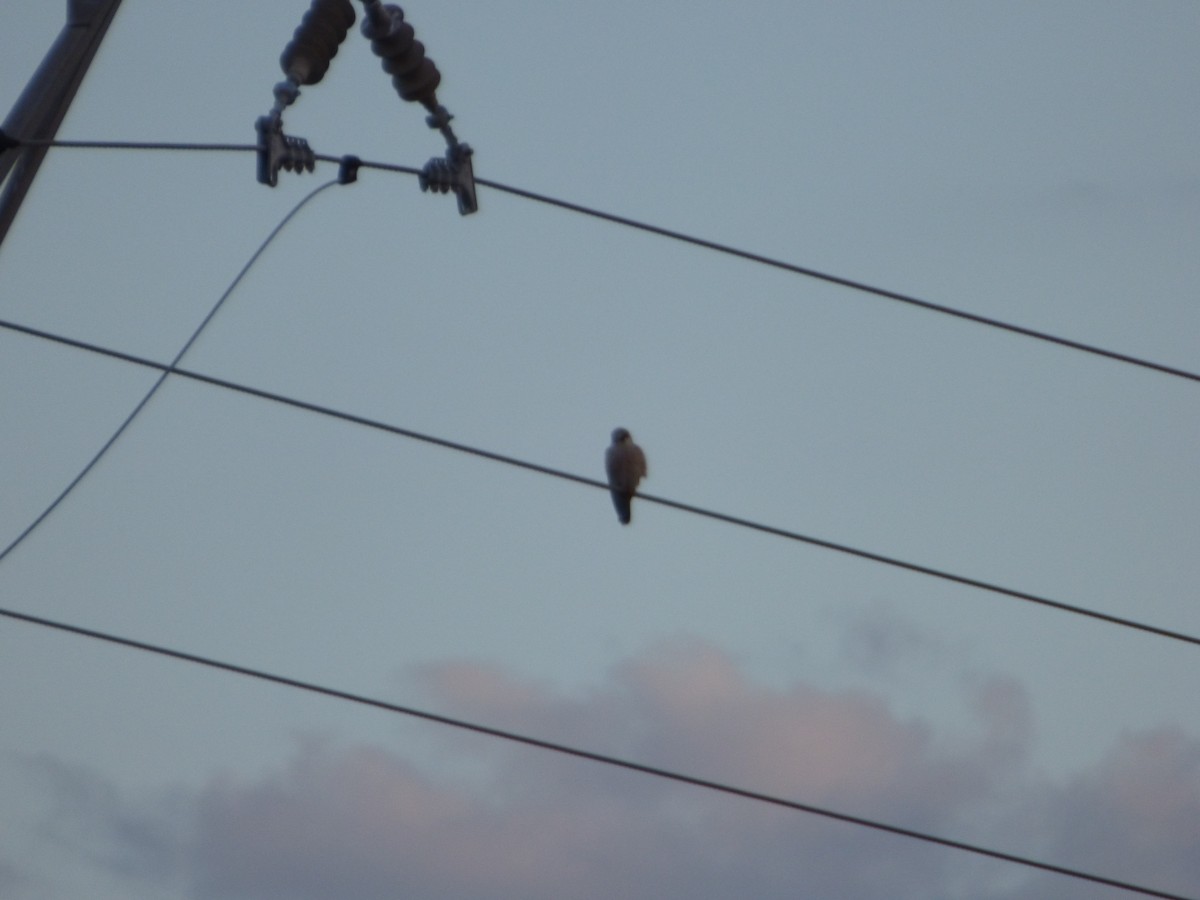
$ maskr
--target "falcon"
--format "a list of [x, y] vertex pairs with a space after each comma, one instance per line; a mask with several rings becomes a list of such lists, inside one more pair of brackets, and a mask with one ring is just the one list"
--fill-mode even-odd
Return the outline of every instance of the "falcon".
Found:
[[620, 521], [624, 525], [631, 522], [631, 502], [640, 480], [647, 476], [647, 466], [645, 456], [641, 448], [634, 443], [628, 430], [624, 428], [616, 428], [611, 434], [612, 442], [605, 453], [605, 465], [613, 503]]

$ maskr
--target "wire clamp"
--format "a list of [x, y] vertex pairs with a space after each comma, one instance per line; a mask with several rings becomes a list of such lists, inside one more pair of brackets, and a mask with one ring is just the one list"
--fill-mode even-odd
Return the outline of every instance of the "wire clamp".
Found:
[[444, 158], [433, 157], [419, 173], [419, 183], [422, 191], [431, 191], [444, 194], [453, 191], [456, 197], [460, 214], [467, 215], [476, 212], [478, 208], [472, 161], [473, 152], [467, 144], [455, 143], [447, 151]]
[[346, 155], [341, 158], [340, 163], [338, 177], [338, 183], [342, 185], [350, 184], [357, 181], [359, 167], [361, 166], [361, 159], [353, 155]]
[[298, 172], [302, 170], [312, 172], [315, 166], [315, 154], [303, 138], [286, 136], [283, 132], [281, 118], [275, 114], [258, 118], [256, 123], [258, 164], [257, 178], [260, 183], [273, 187], [277, 185], [279, 169]]

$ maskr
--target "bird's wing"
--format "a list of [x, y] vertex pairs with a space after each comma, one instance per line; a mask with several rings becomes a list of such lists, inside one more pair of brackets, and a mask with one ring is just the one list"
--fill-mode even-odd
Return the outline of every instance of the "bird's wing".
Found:
[[639, 478], [645, 478], [648, 474], [648, 468], [645, 455], [641, 448], [634, 444], [632, 447], [633, 466]]

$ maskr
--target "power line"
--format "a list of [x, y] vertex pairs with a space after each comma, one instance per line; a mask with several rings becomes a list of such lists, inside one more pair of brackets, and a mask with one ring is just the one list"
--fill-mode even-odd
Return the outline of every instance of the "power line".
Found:
[[12, 138], [14, 145], [51, 148], [80, 149], [138, 150], [153, 151], [222, 152], [257, 152], [257, 146], [253, 144], [237, 143], [191, 142], [110, 141], [96, 140], [66, 140], [62, 139], [46, 140]]
[[[1187, 898], [1111, 879], [743, 789], [402, 706], [108, 634], [2, 609], [0, 614], [7, 617], [325, 695], [633, 771], [759, 801], [1042, 870], [1155, 897], [1183, 900]], [[0, 320], [2, 327], [160, 370], [160, 378], [101, 449], [51, 505], [0, 554], [0, 562], [39, 525], [96, 464], [151, 399], [168, 375], [172, 374], [467, 453], [603, 489], [606, 483], [290, 398], [177, 368], [178, 363], [261, 253], [300, 208], [321, 191], [337, 182], [332, 180], [311, 192], [277, 225], [168, 366]], [[476, 183], [517, 196], [896, 301], [1198, 382], [1200, 375], [934, 303], [621, 216], [489, 180], [478, 179]], [[639, 495], [642, 500], [935, 577], [1198, 645], [1196, 637], [1093, 611], [965, 577], [651, 495]], [[118, 149], [254, 152], [254, 145], [115, 142], [46, 141], [45, 146]], [[418, 175], [416, 168], [363, 161], [361, 167]], [[317, 155], [317, 159], [339, 163], [345, 158]]]
[[[491, 451], [292, 397], [193, 371], [169, 366], [141, 357], [0, 319], [1, 328], [141, 366], [160, 370], [180, 377], [361, 426], [607, 491], [610, 486], [605, 482]], [[1155, 635], [1200, 646], [1200, 637], [1077, 606], [1038, 595], [862, 549], [654, 495], [638, 493], [639, 502], [647, 502], [912, 572]]]
[[909, 305], [929, 311], [951, 316], [1072, 349], [1190, 380], [1200, 382], [1200, 374], [1158, 363], [1034, 329], [924, 300], [911, 295], [873, 286], [866, 283], [795, 264], [633, 219], [477, 177], [475, 183], [528, 199], [608, 221], [700, 247]]
[[[1200, 374], [1132, 355], [929, 301], [913, 296], [731, 246], [660, 226], [476, 176], [475, 183], [498, 191], [731, 256], [843, 287], [932, 312], [953, 317], [1055, 345], [1200, 383]], [[217, 151], [257, 152], [257, 146], [242, 144], [218, 144], [102, 141], [56, 141], [27, 141], [31, 146], [95, 149]], [[420, 169], [379, 162], [359, 161], [362, 168], [419, 175]], [[314, 153], [317, 160], [339, 163], [345, 158]]]
[[36, 529], [66, 498], [89, 473], [115, 443], [149, 402], [213, 318], [245, 275], [278, 234], [303, 207], [320, 192], [337, 183], [336, 179], [321, 185], [302, 198], [283, 218], [263, 241], [187, 340], [169, 365], [156, 367], [161, 370], [161, 374], [146, 394], [83, 468], [42, 512], [0, 552], [0, 563]]
[[836, 811], [620, 758], [373, 698], [145, 642], [6, 609], [0, 607], [0, 616], [121, 646], [200, 665], [398, 714], [580, 759], [760, 802], [1022, 866], [1166, 900], [1194, 900], [1189, 898], [1078, 870]]
[[[1, 327], [163, 371], [159, 380], [118, 431], [56, 501], [0, 554], [1, 562], [73, 488], [107, 450], [170, 373], [288, 405], [580, 483], [607, 489], [607, 485], [598, 481], [343, 412], [177, 368], [176, 364], [216, 311], [215, 307], [170, 366], [1, 320]], [[1063, 339], [956, 310], [709, 241], [491, 181], [476, 179], [477, 183], [509, 193], [797, 273], [997, 327], [1200, 382], [1199, 375]], [[1199, 637], [1069, 604], [1000, 585], [679, 502], [643, 493], [643, 500], [913, 572], [1199, 646]], [[241, 152], [257, 150], [254, 145], [102, 141], [41, 141], [46, 146], [99, 149], [192, 150]], [[394, 164], [354, 160], [357, 166], [417, 175], [421, 170]], [[317, 191], [304, 198], [267, 239], [228, 290], [226, 296], [278, 231]], [[317, 154], [316, 159], [344, 164], [347, 158]]]

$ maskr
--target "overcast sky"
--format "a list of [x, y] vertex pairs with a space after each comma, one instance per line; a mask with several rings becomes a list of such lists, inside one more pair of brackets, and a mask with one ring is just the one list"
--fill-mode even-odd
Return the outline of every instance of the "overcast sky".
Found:
[[[0, 606], [1180, 894], [1200, 895], [1200, 648], [635, 500], [632, 525], [622, 528], [604, 491], [174, 377], [65, 503], [0, 564]], [[649, 458], [648, 493], [1190, 635], [1200, 635], [1200, 386], [481, 188], [478, 214], [460, 218], [452, 198], [422, 194], [413, 176], [364, 169], [357, 184], [324, 190], [281, 232], [182, 361], [187, 369], [596, 479], [612, 428], [628, 427]], [[444, 76], [438, 96], [475, 152], [476, 175], [1189, 371], [1200, 371], [1200, 4], [1183, 0], [1007, 2], [411, 2], [404, 11]], [[415, 898], [1110, 898], [1122, 893], [743, 799], [714, 794], [5, 619], [0, 621], [0, 895], [11, 900], [283, 900]], [[272, 228], [337, 166], [257, 184], [253, 153], [146, 152], [52, 149], [0, 252], [0, 319], [166, 363], [173, 358]], [[124, 2], [58, 136], [78, 140], [252, 143], [304, 1]], [[74, 477], [155, 382], [154, 371], [0, 328], [0, 547], [7, 546]], [[419, 167], [446, 148], [417, 105], [402, 103], [356, 29], [319, 85], [305, 87], [283, 124], [322, 153]], [[63, 2], [8, 0], [0, 8], [0, 111], [10, 108], [65, 20]]]

